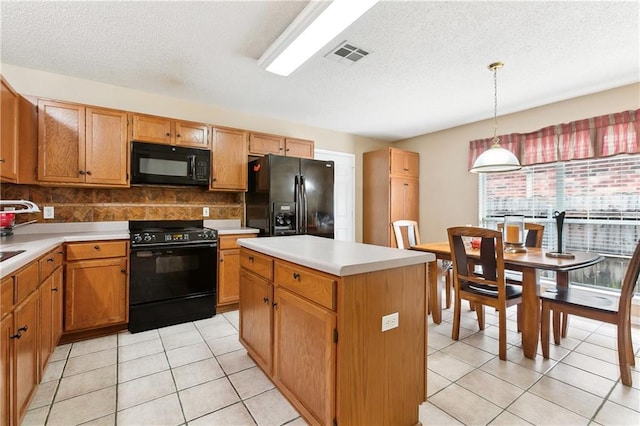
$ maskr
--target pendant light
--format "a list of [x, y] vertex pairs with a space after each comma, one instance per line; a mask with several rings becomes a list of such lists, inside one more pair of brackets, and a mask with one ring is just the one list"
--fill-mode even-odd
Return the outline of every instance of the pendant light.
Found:
[[494, 62], [487, 67], [494, 73], [494, 136], [492, 140], [492, 144], [490, 148], [479, 155], [474, 162], [469, 172], [478, 173], [505, 172], [519, 170], [521, 166], [516, 156], [510, 151], [500, 146], [497, 134], [497, 71], [503, 67], [505, 63], [499, 62]]

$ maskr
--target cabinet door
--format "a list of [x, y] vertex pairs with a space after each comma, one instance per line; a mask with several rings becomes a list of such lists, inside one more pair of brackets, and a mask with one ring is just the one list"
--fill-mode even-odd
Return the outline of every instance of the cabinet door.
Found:
[[308, 140], [289, 138], [285, 138], [285, 155], [287, 156], [305, 158], [314, 159], [314, 141]]
[[19, 333], [21, 337], [13, 339], [15, 351], [14, 378], [15, 376], [14, 389], [14, 411], [19, 424], [27, 410], [29, 401], [38, 384], [38, 348], [37, 344], [38, 330], [37, 324], [38, 322], [37, 310], [38, 300], [38, 292], [33, 292], [27, 299], [14, 310], [14, 327], [15, 333]]
[[215, 128], [213, 129], [212, 150], [212, 168], [211, 189], [232, 190], [247, 191], [247, 151], [246, 132], [240, 130]]
[[319, 424], [332, 424], [335, 416], [336, 345], [334, 341], [334, 331], [336, 327], [336, 318], [334, 313], [279, 287], [275, 291], [274, 365], [274, 380], [302, 403], [318, 421]]
[[254, 133], [249, 134], [249, 155], [263, 155], [270, 154], [285, 155], [284, 148], [284, 137], [273, 135]]
[[19, 96], [9, 85], [3, 78], [0, 79], [1, 91], [0, 128], [0, 177], [4, 180], [15, 182], [17, 179], [17, 170], [18, 162], [17, 158], [18, 146], [18, 102]]
[[13, 316], [10, 314], [0, 321], [0, 426], [9, 426], [15, 424], [12, 421], [12, 391], [13, 351], [13, 339], [11, 337], [13, 334]]
[[66, 263], [65, 312], [64, 331], [70, 331], [88, 329], [126, 322], [128, 318], [127, 259], [121, 258], [80, 261]]
[[52, 288], [51, 315], [52, 316], [51, 323], [51, 351], [53, 352], [59, 341], [63, 331], [63, 308], [64, 304], [63, 281], [63, 268], [61, 267], [55, 270], [52, 276], [53, 282]]
[[127, 186], [128, 159], [127, 140], [127, 113], [122, 111], [91, 108], [86, 108], [86, 183], [105, 185], [114, 185]]
[[[397, 220], [410, 220], [419, 221], [419, 188], [418, 181], [414, 179], [390, 178], [390, 219], [391, 223]], [[392, 234], [394, 230], [389, 226], [389, 239], [391, 247], [397, 247], [395, 238]]]
[[406, 177], [412, 177], [419, 178], [419, 154], [414, 152], [410, 152], [392, 148], [390, 150], [390, 171], [392, 175]]
[[53, 275], [46, 278], [39, 288], [39, 324], [38, 333], [39, 349], [40, 353], [39, 358], [39, 373], [41, 376], [52, 352], [52, 304]]
[[172, 120], [160, 117], [133, 114], [132, 136], [132, 140], [166, 144], [171, 144], [173, 140], [172, 131]]
[[203, 124], [184, 122], [175, 122], [175, 141], [176, 145], [193, 147], [198, 148], [209, 148], [208, 131], [208, 126]]
[[219, 255], [218, 280], [218, 292], [217, 290], [218, 305], [224, 305], [238, 302], [239, 298], [240, 249], [232, 249], [230, 250], [220, 250]]
[[85, 108], [79, 105], [39, 100], [38, 105], [38, 180], [48, 182], [83, 183], [85, 179]]
[[240, 340], [248, 350], [254, 359], [267, 373], [271, 375], [272, 361], [272, 356], [273, 290], [270, 282], [251, 273], [243, 268], [240, 272]]

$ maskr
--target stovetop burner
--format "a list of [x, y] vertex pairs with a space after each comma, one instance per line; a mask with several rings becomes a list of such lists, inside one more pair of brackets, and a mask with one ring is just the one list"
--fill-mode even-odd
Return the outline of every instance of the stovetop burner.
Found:
[[189, 220], [185, 221], [173, 220], [165, 221], [129, 221], [130, 239], [132, 246], [142, 246], [160, 244], [192, 243], [217, 241], [217, 233], [215, 230], [203, 227], [203, 220]]

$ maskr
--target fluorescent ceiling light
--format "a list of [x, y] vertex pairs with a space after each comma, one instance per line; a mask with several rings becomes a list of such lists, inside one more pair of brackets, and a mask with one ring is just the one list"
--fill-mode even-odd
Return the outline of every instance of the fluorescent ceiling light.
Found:
[[296, 69], [376, 4], [380, 0], [335, 0], [331, 2], [325, 1], [312, 1], [266, 51], [258, 61], [258, 65], [270, 72], [284, 76], [288, 76]]

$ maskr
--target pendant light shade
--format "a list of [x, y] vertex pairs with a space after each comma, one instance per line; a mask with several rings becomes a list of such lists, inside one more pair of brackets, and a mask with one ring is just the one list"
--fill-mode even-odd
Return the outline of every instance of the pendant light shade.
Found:
[[494, 72], [494, 135], [491, 147], [479, 155], [474, 162], [470, 171], [474, 173], [489, 173], [515, 171], [522, 168], [516, 156], [510, 151], [500, 146], [497, 134], [497, 70], [505, 65], [501, 62], [497, 62], [489, 65], [489, 69]]

